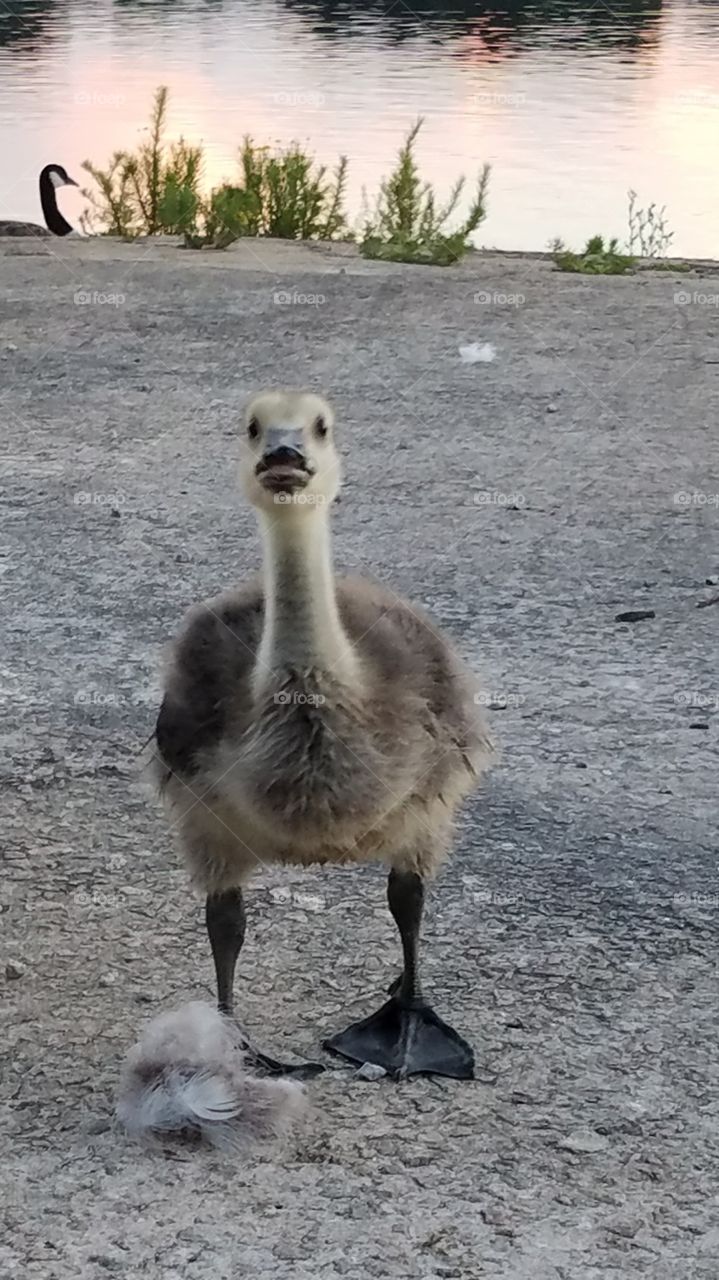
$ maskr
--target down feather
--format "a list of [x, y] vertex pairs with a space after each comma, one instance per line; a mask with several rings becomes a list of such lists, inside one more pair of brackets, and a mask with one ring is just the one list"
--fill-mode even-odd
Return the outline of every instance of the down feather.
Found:
[[197, 1132], [212, 1145], [224, 1149], [238, 1149], [249, 1140], [283, 1135], [304, 1110], [306, 1097], [304, 1088], [295, 1081], [257, 1077], [250, 1069], [245, 1038], [238, 1025], [205, 1002], [195, 1001], [152, 1019], [124, 1061], [116, 1108], [117, 1117], [133, 1136], [188, 1130]]

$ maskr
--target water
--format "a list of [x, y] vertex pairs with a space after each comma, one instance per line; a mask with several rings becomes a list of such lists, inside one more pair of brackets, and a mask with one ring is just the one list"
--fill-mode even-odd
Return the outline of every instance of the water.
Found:
[[[420, 113], [427, 117], [418, 152], [427, 176], [446, 188], [459, 173], [473, 174], [485, 159], [493, 164], [489, 214], [476, 240], [500, 248], [542, 249], [557, 234], [574, 244], [595, 232], [626, 235], [626, 191], [633, 186], [643, 202], [666, 203], [677, 253], [719, 257], [719, 5], [701, 0], [624, 0], [504, 4], [403, 2], [313, 3], [303, 0], [0, 0], [0, 218], [38, 218], [37, 172], [49, 160], [60, 162], [78, 179], [83, 158], [103, 163], [115, 147], [134, 145], [145, 122], [153, 89], [162, 82], [171, 87], [171, 129], [206, 143], [208, 180], [233, 176], [237, 146], [245, 132], [262, 141], [304, 140], [329, 164], [343, 151], [350, 157], [350, 206], [357, 214], [364, 189], [374, 192], [405, 130]], [[62, 207], [75, 223], [83, 203], [78, 192], [62, 191]]]

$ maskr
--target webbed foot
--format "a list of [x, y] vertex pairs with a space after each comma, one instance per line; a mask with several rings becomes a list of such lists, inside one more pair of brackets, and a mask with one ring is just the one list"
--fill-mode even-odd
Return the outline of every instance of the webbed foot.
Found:
[[392, 1077], [401, 1079], [413, 1074], [434, 1074], [460, 1079], [474, 1079], [474, 1054], [470, 1045], [435, 1013], [431, 1006], [421, 999], [405, 1001], [393, 995], [378, 1011], [325, 1041], [323, 1048], [359, 1064], [367, 1062], [382, 1066]]

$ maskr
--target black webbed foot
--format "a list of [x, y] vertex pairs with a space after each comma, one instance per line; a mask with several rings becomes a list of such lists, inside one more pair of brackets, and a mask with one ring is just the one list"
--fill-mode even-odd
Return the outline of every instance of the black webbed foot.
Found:
[[470, 1045], [435, 1013], [431, 1006], [421, 999], [407, 1002], [393, 996], [378, 1011], [324, 1042], [327, 1050], [361, 1064], [367, 1062], [382, 1066], [392, 1077], [401, 1079], [413, 1074], [434, 1074], [460, 1079], [474, 1079], [474, 1054]]

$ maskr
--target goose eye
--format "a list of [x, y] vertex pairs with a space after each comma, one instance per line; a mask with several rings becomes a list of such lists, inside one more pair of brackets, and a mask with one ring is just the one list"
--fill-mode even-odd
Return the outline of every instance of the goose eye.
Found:
[[323, 417], [319, 417], [315, 422], [314, 427], [314, 433], [318, 438], [322, 439], [326, 438], [329, 432], [328, 426]]
[[252, 418], [248, 425], [247, 431], [249, 439], [254, 441], [258, 439], [260, 435], [260, 427], [256, 418]]

